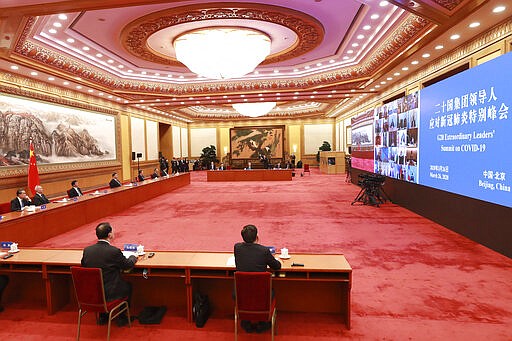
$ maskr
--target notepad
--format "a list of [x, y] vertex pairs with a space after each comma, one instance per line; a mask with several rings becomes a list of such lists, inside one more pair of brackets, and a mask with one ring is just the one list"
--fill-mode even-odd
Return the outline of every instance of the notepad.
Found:
[[234, 267], [236, 266], [235, 258], [236, 257], [233, 256], [229, 257], [226, 263], [227, 266]]

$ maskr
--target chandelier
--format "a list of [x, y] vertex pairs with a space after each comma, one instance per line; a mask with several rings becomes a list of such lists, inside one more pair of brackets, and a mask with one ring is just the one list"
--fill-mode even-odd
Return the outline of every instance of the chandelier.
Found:
[[259, 102], [255, 103], [237, 103], [232, 105], [235, 110], [244, 116], [253, 117], [259, 117], [267, 114], [276, 106], [276, 102]]
[[224, 79], [241, 77], [253, 71], [270, 53], [271, 40], [267, 35], [254, 29], [237, 27], [211, 27], [194, 30], [187, 32], [177, 37], [173, 43], [176, 54], [176, 58], [193, 72], [203, 77], [214, 79]]

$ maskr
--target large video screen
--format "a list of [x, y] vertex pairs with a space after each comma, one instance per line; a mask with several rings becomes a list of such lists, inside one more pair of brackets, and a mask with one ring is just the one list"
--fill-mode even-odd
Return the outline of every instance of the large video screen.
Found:
[[461, 73], [421, 90], [420, 121], [420, 183], [429, 186], [478, 199], [512, 207], [512, 154], [511, 150], [512, 118], [509, 109], [512, 104], [512, 93], [510, 85], [512, 77], [512, 52]]
[[[407, 96], [357, 115], [352, 121], [352, 148], [358, 162], [352, 163], [352, 167], [399, 179], [506, 206], [512, 208], [512, 154], [511, 150], [512, 120], [508, 109], [512, 104], [512, 92], [508, 84], [512, 78], [512, 52], [502, 56], [437, 83]], [[373, 164], [373, 169], [368, 168], [368, 162], [371, 157]], [[373, 112], [373, 122], [369, 122], [369, 114]], [[373, 137], [368, 132], [370, 123], [372, 127]]]

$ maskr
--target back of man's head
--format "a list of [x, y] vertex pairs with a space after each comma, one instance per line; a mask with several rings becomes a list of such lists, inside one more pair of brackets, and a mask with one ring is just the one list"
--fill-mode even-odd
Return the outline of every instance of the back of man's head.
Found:
[[99, 224], [98, 224], [96, 228], [96, 235], [98, 239], [107, 239], [108, 235], [112, 232], [112, 228], [110, 224], [107, 222], [103, 222]]
[[252, 225], [248, 225], [244, 226], [241, 232], [241, 233], [243, 240], [247, 243], [253, 243], [256, 241], [257, 235], [257, 230], [256, 226]]
[[77, 184], [77, 180], [73, 180], [71, 183], [72, 188], [73, 187]]

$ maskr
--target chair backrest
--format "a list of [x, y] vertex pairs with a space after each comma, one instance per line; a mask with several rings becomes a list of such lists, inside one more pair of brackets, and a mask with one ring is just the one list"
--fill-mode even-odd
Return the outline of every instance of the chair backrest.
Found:
[[79, 307], [83, 310], [93, 312], [108, 312], [106, 302], [104, 291], [102, 272], [100, 268], [88, 268], [73, 266], [71, 268], [72, 278]]
[[272, 302], [271, 273], [267, 272], [243, 272], [237, 271], [235, 274], [235, 281], [236, 305], [238, 314], [241, 320], [262, 321], [267, 321], [271, 319], [272, 315]]
[[7, 213], [9, 213], [11, 210], [11, 206], [10, 202], [5, 202], [7, 203], [0, 203], [0, 214]]
[[67, 194], [70, 199], [71, 197], [71, 190], [67, 190]]
[[309, 164], [305, 164], [303, 165], [304, 169], [304, 172], [309, 172], [310, 171]]

